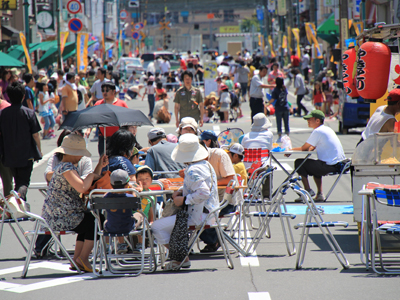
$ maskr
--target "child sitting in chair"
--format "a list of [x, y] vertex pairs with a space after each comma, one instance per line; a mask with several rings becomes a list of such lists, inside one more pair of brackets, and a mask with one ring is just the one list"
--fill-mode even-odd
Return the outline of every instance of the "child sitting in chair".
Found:
[[[104, 228], [107, 232], [116, 234], [119, 233], [127, 233], [134, 229], [135, 225], [137, 221], [134, 217], [131, 209], [111, 209], [107, 211], [107, 219], [104, 224]], [[131, 188], [129, 183], [130, 177], [126, 171], [121, 169], [117, 169], [112, 172], [110, 176], [110, 182], [114, 190], [115, 189], [120, 189]], [[128, 244], [124, 242], [124, 237], [118, 237], [118, 241], [117, 254], [123, 254], [127, 253], [128, 248]], [[104, 198], [127, 197], [133, 197], [133, 195], [126, 192], [112, 192], [105, 194]]]
[[244, 157], [244, 148], [241, 144], [237, 143], [235, 143], [231, 145], [227, 151], [232, 162], [235, 172], [235, 173], [240, 175], [244, 185], [247, 185], [248, 175], [245, 167], [243, 162], [242, 161]]

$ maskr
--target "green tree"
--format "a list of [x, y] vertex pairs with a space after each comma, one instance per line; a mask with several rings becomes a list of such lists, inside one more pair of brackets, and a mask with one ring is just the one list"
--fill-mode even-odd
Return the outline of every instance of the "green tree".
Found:
[[252, 28], [254, 24], [254, 28], [255, 32], [259, 32], [260, 30], [260, 25], [258, 19], [254, 17], [252, 18], [244, 18], [241, 23], [241, 31], [244, 32], [252, 32]]

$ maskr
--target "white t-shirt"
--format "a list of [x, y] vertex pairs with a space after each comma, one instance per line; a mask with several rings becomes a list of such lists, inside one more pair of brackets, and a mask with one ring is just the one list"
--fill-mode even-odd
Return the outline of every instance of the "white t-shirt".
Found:
[[90, 90], [93, 95], [97, 98], [95, 99], [102, 99], [104, 98], [101, 90], [101, 85], [106, 82], [110, 80], [107, 79], [105, 77], [103, 81], [100, 81], [99, 79], [95, 81], [93, 85]]
[[301, 68], [303, 69], [308, 68], [310, 61], [310, 57], [307, 53], [303, 55], [301, 63]]
[[160, 64], [161, 73], [163, 74], [169, 72], [169, 71], [171, 67], [169, 61], [162, 61]]
[[317, 154], [319, 160], [324, 161], [328, 165], [334, 165], [344, 160], [345, 158], [343, 148], [339, 139], [336, 134], [331, 128], [324, 125], [322, 125], [315, 129], [314, 129], [307, 141], [307, 143], [315, 147]]
[[365, 140], [374, 134], [380, 132], [380, 131], [382, 127], [387, 121], [391, 119], [395, 119], [396, 118], [392, 115], [385, 113], [384, 110], [387, 106], [385, 105], [377, 108], [373, 115], [371, 117], [367, 125], [366, 129], [361, 133], [363, 140]]
[[82, 100], [80, 104], [78, 104], [78, 108], [77, 111], [79, 111], [85, 109], [86, 107], [85, 95], [87, 94], [87, 91], [85, 87], [81, 85], [78, 85], [77, 88], [79, 92], [80, 90], [83, 99]]
[[241, 143], [244, 148], [252, 149], [256, 149], [261, 148], [270, 150], [272, 149], [273, 139], [273, 134], [271, 131], [267, 130], [265, 131], [257, 132], [253, 132], [253, 131], [246, 134], [244, 136]]
[[254, 75], [251, 81], [250, 86], [250, 93], [249, 91], [250, 97], [259, 98], [263, 98], [263, 95], [262, 88], [260, 87], [263, 83], [261, 79], [258, 74], [256, 75]]

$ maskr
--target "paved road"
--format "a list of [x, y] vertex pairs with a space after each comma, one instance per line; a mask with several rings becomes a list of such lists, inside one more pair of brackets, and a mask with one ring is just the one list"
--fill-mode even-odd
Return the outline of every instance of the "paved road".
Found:
[[[271, 224], [272, 239], [262, 239], [254, 256], [247, 258], [234, 255], [235, 270], [229, 270], [221, 256], [192, 256], [192, 269], [175, 273], [166, 273], [159, 270], [153, 274], [147, 274], [134, 278], [93, 279], [91, 275], [75, 275], [67, 270], [67, 262], [54, 259], [48, 260], [33, 260], [27, 279], [20, 278], [24, 257], [24, 252], [8, 227], [5, 228], [0, 251], [0, 299], [88, 299], [123, 298], [127, 297], [155, 299], [217, 299], [221, 300], [244, 299], [375, 299], [379, 298], [398, 299], [398, 277], [379, 277], [370, 271], [366, 271], [359, 258], [357, 227], [351, 214], [331, 214], [333, 208], [342, 208], [341, 212], [351, 210], [350, 175], [345, 175], [338, 185], [327, 204], [330, 208], [326, 209], [325, 221], [341, 220], [349, 222], [349, 228], [339, 228], [332, 230], [351, 264], [351, 269], [343, 270], [317, 228], [312, 230], [303, 269], [295, 270], [296, 257], [287, 255], [279, 220], [273, 220]], [[290, 122], [293, 147], [302, 145], [311, 132], [304, 119], [291, 117]], [[245, 132], [249, 131], [250, 123], [248, 103], [243, 103], [243, 109], [246, 116], [236, 123], [226, 124], [205, 124], [203, 128], [221, 131], [227, 128], [241, 127]], [[352, 152], [359, 139], [359, 131], [354, 131], [347, 135], [338, 135], [346, 152]], [[27, 197], [33, 212], [40, 213], [44, 197], [37, 191], [31, 189]], [[36, 165], [32, 177], [32, 182], [42, 182], [45, 164], [44, 160]], [[148, 114], [147, 101], [131, 101], [127, 103], [130, 108], [141, 109]], [[146, 134], [150, 127], [143, 127], [138, 130], [138, 141], [143, 145], [147, 145]], [[291, 191], [284, 197], [292, 209], [298, 209], [302, 206], [293, 202], [296, 195]], [[44, 153], [50, 153], [55, 147], [55, 140], [44, 140], [42, 148]], [[89, 142], [89, 149], [93, 155], [93, 163], [97, 163], [97, 143]], [[284, 179], [284, 173], [278, 169], [274, 176], [275, 187]], [[292, 169], [294, 157], [281, 159], [287, 169]], [[67, 237], [62, 239], [68, 248], [73, 248], [74, 238]], [[174, 133], [176, 127], [172, 124], [163, 125], [167, 133]], [[334, 120], [327, 120], [326, 125], [337, 130], [338, 122]], [[334, 178], [329, 178], [323, 182], [326, 190], [333, 182]], [[296, 219], [291, 222], [292, 226], [302, 221], [303, 215], [299, 214]], [[294, 230], [295, 242], [299, 242], [300, 230]], [[272, 131], [276, 134], [275, 118], [270, 118], [273, 124]], [[31, 224], [25, 222], [25, 228], [30, 228]]]

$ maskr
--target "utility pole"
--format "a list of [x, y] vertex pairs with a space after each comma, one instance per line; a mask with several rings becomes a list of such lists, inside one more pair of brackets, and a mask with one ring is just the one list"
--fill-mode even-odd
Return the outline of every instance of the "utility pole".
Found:
[[[120, 0], [118, 0], [116, 1], [117, 9], [117, 19], [116, 17], [117, 23], [117, 30], [118, 34], [122, 33], [120, 31]], [[123, 54], [124, 52], [124, 48], [126, 47], [121, 47]], [[122, 41], [122, 38], [120, 38], [120, 41]], [[119, 56], [118, 54], [118, 58], [119, 60]], [[123, 31], [125, 29], [124, 27]], [[118, 53], [119, 55], [119, 52]]]
[[[345, 40], [349, 38], [348, 37], [348, 0], [340, 0], [339, 4], [340, 26], [340, 42], [341, 56], [347, 49], [346, 50]], [[339, 64], [339, 75], [341, 79], [342, 77], [342, 64]]]
[[[101, 38], [105, 39], [103, 41], [104, 48], [105, 47], [106, 35], [106, 26], [107, 14], [106, 9], [107, 1], [105, 0], [103, 0], [103, 37]], [[106, 57], [106, 49], [103, 49], [103, 62], [105, 61]]]
[[27, 47], [28, 55], [29, 55], [30, 34], [29, 17], [29, 4], [28, 0], [24, 0], [23, 6], [24, 6], [25, 27], [26, 49]]

